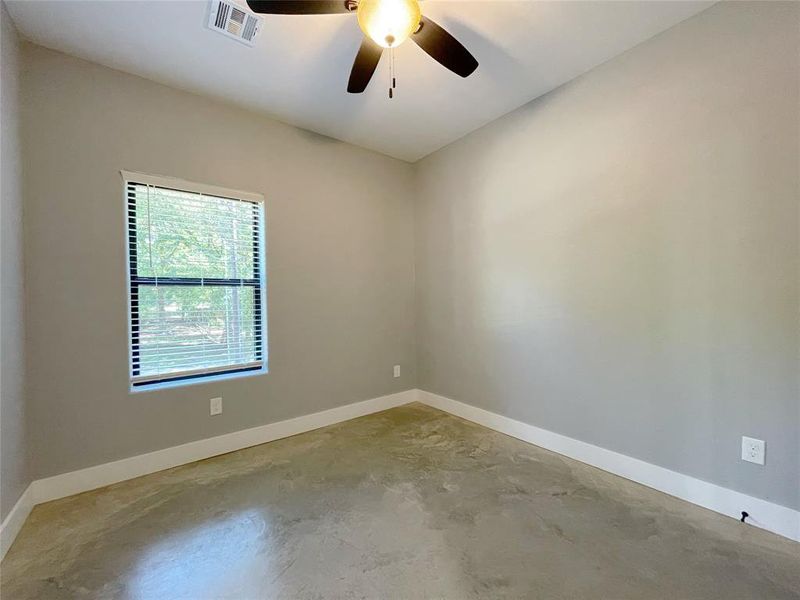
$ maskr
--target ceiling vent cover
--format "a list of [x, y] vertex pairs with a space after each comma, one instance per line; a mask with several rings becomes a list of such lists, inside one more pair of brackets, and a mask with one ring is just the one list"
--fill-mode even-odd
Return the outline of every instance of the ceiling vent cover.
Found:
[[259, 30], [263, 19], [248, 12], [244, 9], [232, 3], [221, 0], [212, 0], [208, 27], [249, 46], [254, 46], [254, 40]]

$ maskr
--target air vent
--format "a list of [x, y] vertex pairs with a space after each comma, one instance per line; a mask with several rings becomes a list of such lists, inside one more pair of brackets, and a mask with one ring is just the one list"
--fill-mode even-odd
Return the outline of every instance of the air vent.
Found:
[[254, 46], [254, 41], [263, 19], [248, 12], [244, 9], [232, 3], [221, 0], [212, 0], [208, 24], [210, 28], [250, 46]]

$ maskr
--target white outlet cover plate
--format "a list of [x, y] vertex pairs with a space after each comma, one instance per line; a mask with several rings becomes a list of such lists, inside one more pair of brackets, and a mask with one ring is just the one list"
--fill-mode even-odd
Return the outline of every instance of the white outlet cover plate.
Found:
[[215, 416], [213, 415], [218, 415], [222, 413], [222, 398], [220, 397], [218, 398], [214, 398], [210, 399], [210, 415]]
[[742, 460], [761, 465], [765, 465], [765, 441], [743, 436], [742, 439]]
[[395, 365], [393, 368], [393, 378], [397, 378], [401, 376], [401, 369], [400, 365]]

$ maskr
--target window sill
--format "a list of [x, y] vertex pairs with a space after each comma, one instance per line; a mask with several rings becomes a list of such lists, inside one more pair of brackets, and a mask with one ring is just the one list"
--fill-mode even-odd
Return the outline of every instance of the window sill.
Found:
[[130, 385], [129, 392], [133, 394], [156, 391], [167, 389], [178, 388], [218, 382], [234, 379], [238, 379], [263, 375], [269, 372], [267, 367], [259, 369], [233, 373], [224, 373], [216, 375], [210, 375], [198, 378], [147, 384], [136, 386]]

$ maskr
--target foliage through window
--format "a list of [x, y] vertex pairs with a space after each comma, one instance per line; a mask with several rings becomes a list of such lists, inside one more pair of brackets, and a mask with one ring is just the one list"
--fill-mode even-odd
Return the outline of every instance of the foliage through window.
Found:
[[217, 195], [153, 184], [149, 176], [126, 175], [130, 280], [130, 326], [131, 382], [134, 387], [166, 382], [265, 369], [266, 364], [263, 269], [263, 203], [251, 194]]

